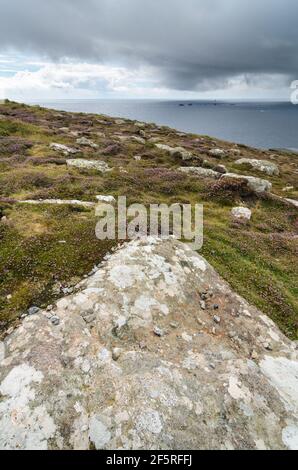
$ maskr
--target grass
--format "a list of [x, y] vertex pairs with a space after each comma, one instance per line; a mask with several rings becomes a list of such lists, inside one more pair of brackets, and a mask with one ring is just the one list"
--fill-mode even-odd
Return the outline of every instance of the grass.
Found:
[[[200, 203], [204, 203], [204, 244], [202, 253], [234, 290], [270, 316], [288, 337], [298, 339], [297, 262], [297, 209], [269, 197], [255, 197], [243, 183], [221, 182], [185, 176], [176, 170], [182, 163], [156, 148], [152, 143], [141, 145], [131, 140], [120, 142], [121, 149], [118, 155], [102, 155], [102, 150], [117, 140], [114, 134], [137, 135], [138, 129], [130, 119], [118, 126], [113, 119], [105, 116], [65, 113], [8, 102], [0, 107], [0, 218], [6, 216], [0, 223], [0, 326], [3, 330], [32, 305], [46, 306], [62, 295], [61, 287], [73, 285], [103, 259], [105, 255], [117, 243], [96, 240], [94, 211], [72, 206], [40, 206], [15, 204], [14, 199], [46, 199], [55, 198], [94, 201], [97, 193], [116, 196], [125, 195], [128, 203]], [[221, 161], [208, 156], [208, 149], [214, 145], [228, 150], [233, 144], [202, 136], [199, 144], [197, 135], [178, 136], [176, 132], [166, 127], [158, 129], [152, 124], [145, 127], [146, 136], [152, 135], [170, 146], [184, 146], [208, 161], [210, 168], [223, 163], [230, 172], [259, 176], [272, 182], [275, 195], [297, 198], [297, 156], [282, 154], [275, 158], [281, 172], [280, 176], [269, 177], [247, 168], [239, 168], [234, 163], [240, 156], [233, 156]], [[113, 170], [105, 174], [68, 168], [65, 164], [66, 157], [50, 149], [49, 143], [56, 142], [76, 147], [76, 137], [58, 130], [62, 127], [68, 127], [74, 131], [79, 131], [98, 144], [98, 150], [83, 147], [77, 158], [104, 160]], [[242, 203], [251, 208], [253, 215], [251, 222], [246, 225], [233, 223], [230, 214], [231, 208]], [[270, 159], [270, 153], [239, 145], [243, 157]], [[288, 192], [282, 191], [286, 185], [294, 187]], [[140, 161], [133, 159], [137, 154], [142, 157]], [[189, 165], [198, 165], [196, 160]]]

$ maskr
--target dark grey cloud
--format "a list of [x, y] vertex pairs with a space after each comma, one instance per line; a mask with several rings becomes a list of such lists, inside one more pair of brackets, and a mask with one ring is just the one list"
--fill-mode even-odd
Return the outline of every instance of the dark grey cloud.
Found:
[[156, 73], [161, 82], [172, 88], [179, 89], [199, 90], [224, 87], [229, 79], [244, 73], [248, 82], [262, 76], [279, 74], [286, 81], [298, 78], [298, 0], [21, 0], [0, 0], [0, 52], [12, 49], [22, 52], [47, 56], [54, 60], [69, 58], [96, 62], [136, 66], [147, 64], [156, 67]]

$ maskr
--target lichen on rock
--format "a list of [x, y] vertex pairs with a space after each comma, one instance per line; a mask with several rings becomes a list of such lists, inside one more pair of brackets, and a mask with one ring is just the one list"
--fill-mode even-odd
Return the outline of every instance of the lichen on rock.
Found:
[[[271, 320], [232, 291], [203, 257], [192, 251], [188, 246], [173, 239], [163, 240], [148, 237], [125, 244], [103, 262], [95, 272], [76, 286], [75, 293], [60, 300], [52, 311], [61, 320], [56, 326], [51, 322], [46, 311], [25, 318], [19, 327], [5, 339], [1, 346], [0, 383], [0, 448], [5, 449], [163, 449], [284, 449], [297, 447], [297, 412], [298, 367], [296, 346], [281, 333]], [[221, 321], [214, 322], [214, 311]], [[158, 327], [162, 335], [154, 334]], [[91, 315], [91, 321], [85, 319]]]

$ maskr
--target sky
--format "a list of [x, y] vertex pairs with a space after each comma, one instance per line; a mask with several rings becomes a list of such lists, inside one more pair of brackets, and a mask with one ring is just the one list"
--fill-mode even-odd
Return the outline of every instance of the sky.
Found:
[[0, 97], [28, 101], [37, 100], [119, 98], [192, 99], [255, 99], [290, 100], [290, 84], [298, 78], [298, 0], [49, 0], [0, 0]]

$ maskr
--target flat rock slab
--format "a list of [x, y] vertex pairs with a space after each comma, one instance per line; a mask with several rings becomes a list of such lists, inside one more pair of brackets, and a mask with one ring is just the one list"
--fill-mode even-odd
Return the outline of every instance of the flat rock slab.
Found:
[[180, 166], [179, 171], [189, 175], [191, 176], [204, 177], [212, 178], [216, 179], [220, 178], [221, 174], [211, 169], [209, 169], [198, 167], [181, 167]]
[[53, 205], [76, 205], [86, 207], [92, 207], [96, 205], [96, 203], [76, 200], [71, 200], [51, 199], [46, 199], [44, 200], [30, 200], [18, 201], [19, 204], [44, 205], [52, 204]]
[[81, 169], [85, 169], [96, 170], [103, 173], [110, 171], [112, 170], [110, 169], [106, 162], [94, 160], [74, 159], [70, 159], [72, 160], [67, 160], [67, 165], [70, 167], [75, 167]]
[[296, 345], [286, 338], [270, 319], [233, 292], [208, 263], [186, 245], [176, 241], [149, 238], [130, 242], [108, 257], [93, 275], [80, 283], [75, 294], [61, 299], [52, 312], [58, 322], [51, 322], [49, 312], [42, 312], [24, 319], [21, 325], [0, 344], [0, 449], [200, 449], [281, 449], [298, 448], [298, 366]]
[[52, 143], [51, 145], [50, 143], [50, 149], [63, 153], [65, 155], [74, 154], [79, 153], [79, 150], [75, 149], [76, 148], [69, 147], [65, 145], [56, 143]]

